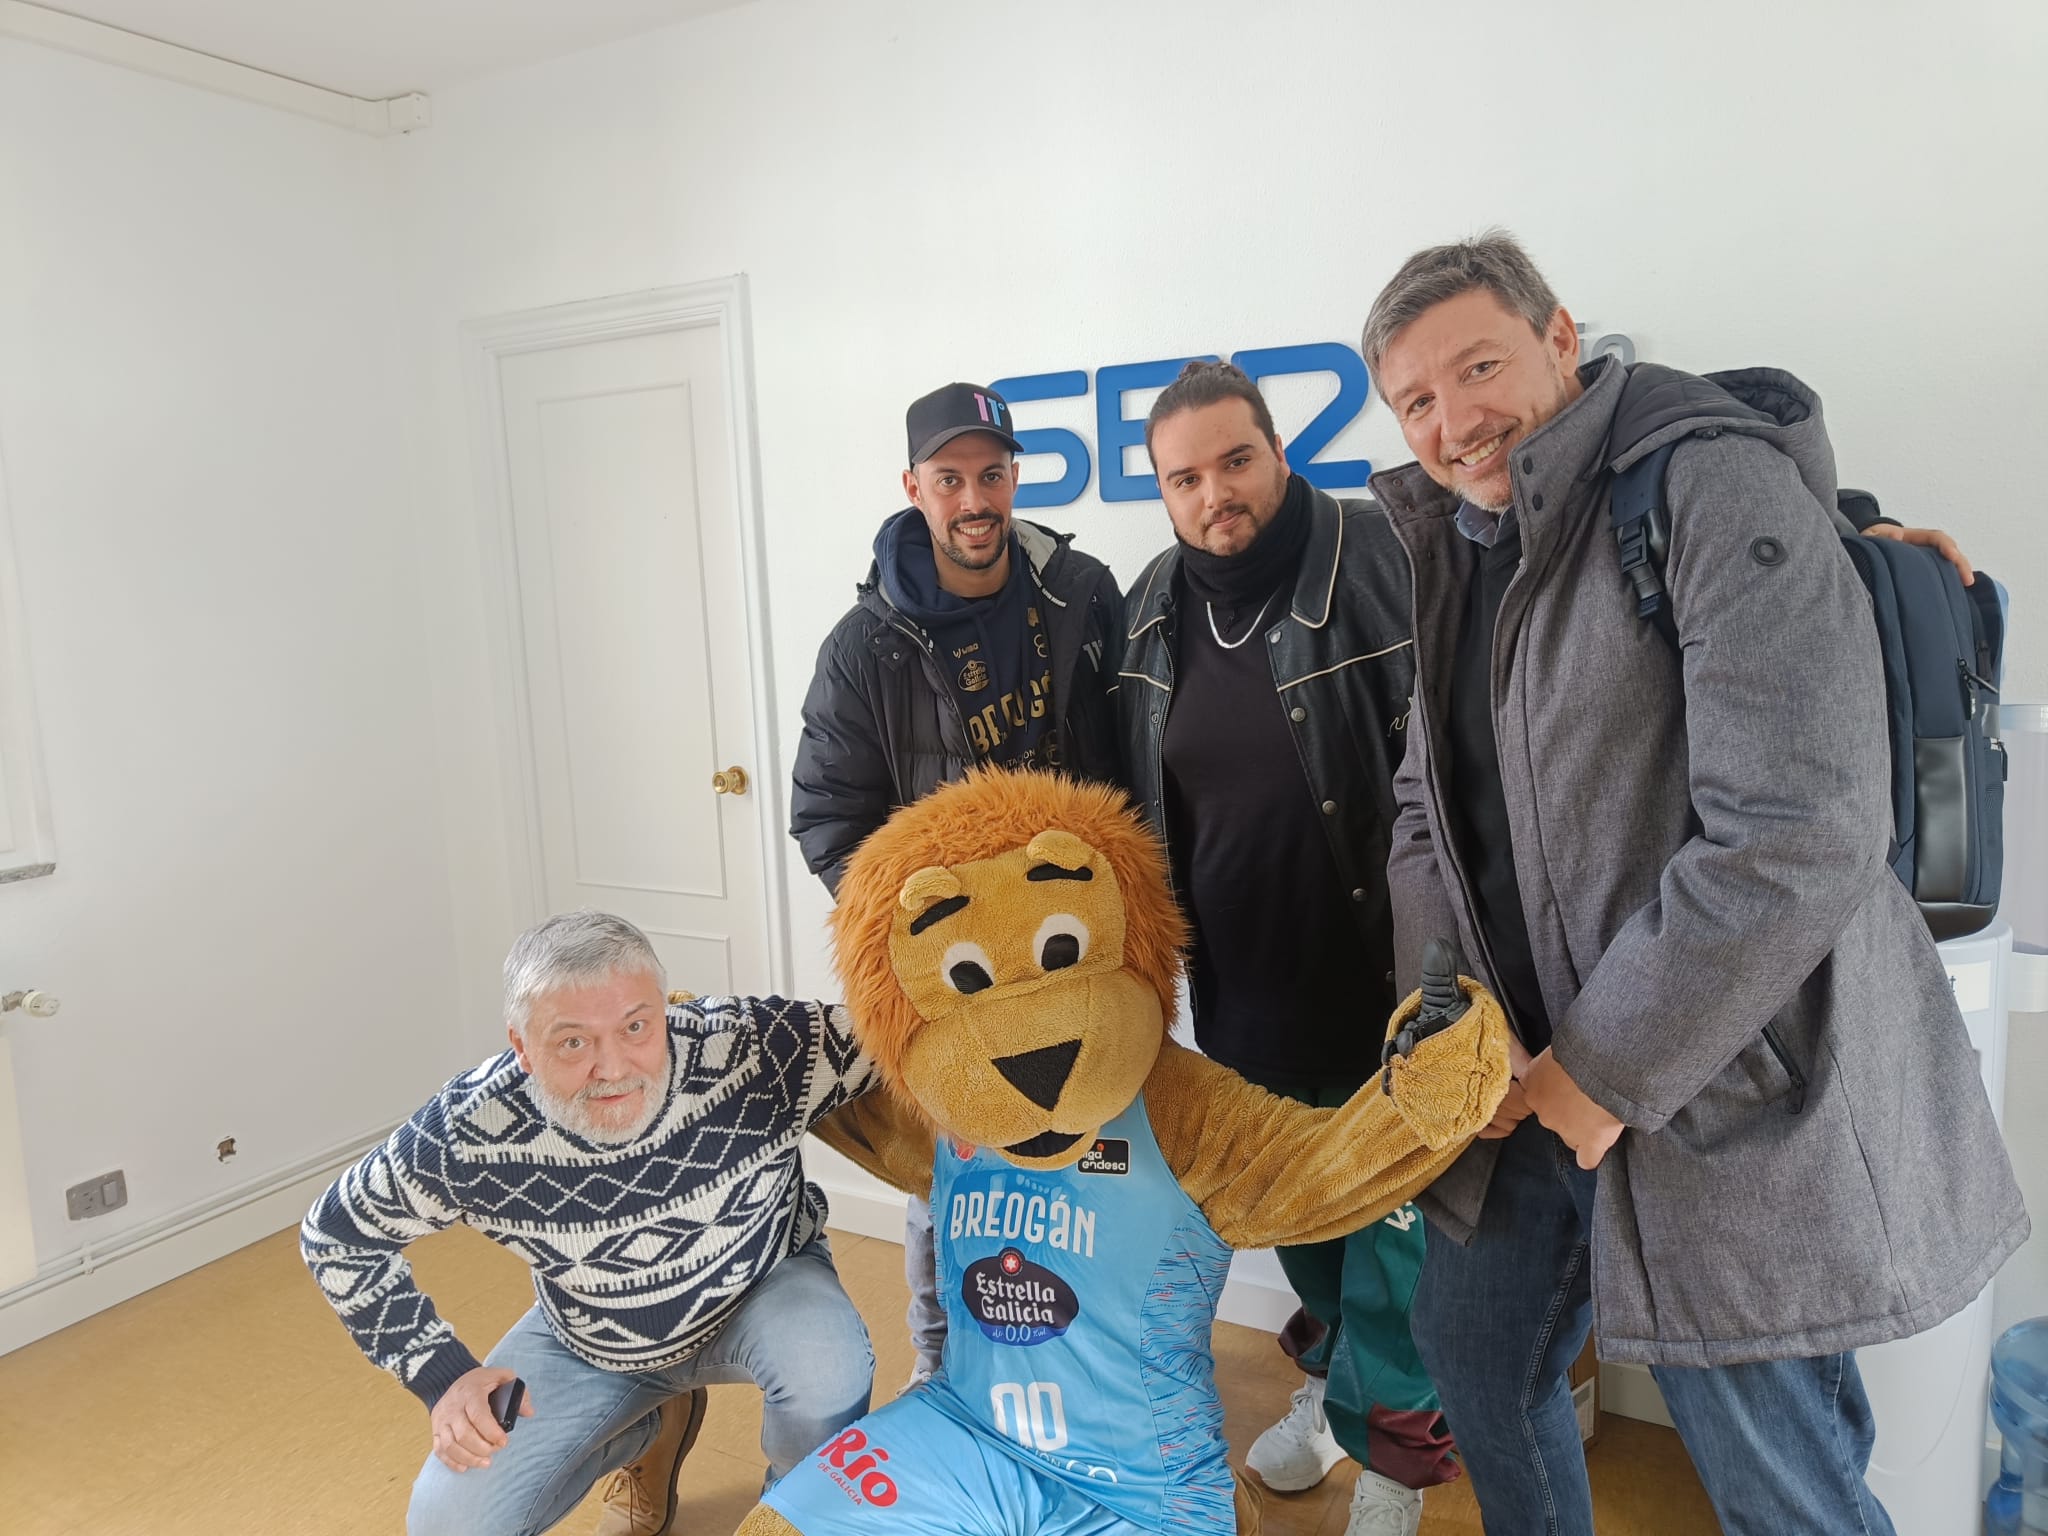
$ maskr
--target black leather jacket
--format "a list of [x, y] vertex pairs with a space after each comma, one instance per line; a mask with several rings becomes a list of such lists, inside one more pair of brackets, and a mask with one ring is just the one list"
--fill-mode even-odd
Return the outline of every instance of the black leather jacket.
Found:
[[[1274, 678], [1305, 771], [1304, 789], [1320, 810], [1364, 946], [1360, 976], [1391, 996], [1393, 936], [1386, 868], [1394, 810], [1392, 777], [1403, 756], [1413, 672], [1410, 566], [1384, 515], [1369, 501], [1344, 501], [1313, 491], [1309, 536], [1288, 611], [1263, 632]], [[1117, 695], [1127, 781], [1135, 804], [1163, 839], [1167, 836], [1161, 747], [1174, 687], [1175, 627], [1184, 586], [1177, 579], [1181, 558], [1178, 543], [1149, 563], [1127, 600], [1128, 625]]]
[[[915, 802], [943, 783], [962, 778], [977, 760], [953, 691], [940, 673], [925, 632], [889, 600], [879, 571], [872, 569], [853, 606], [823, 642], [803, 715], [793, 774], [790, 827], [808, 866], [834, 894], [852, 853], [897, 807]], [[1079, 778], [1118, 780], [1117, 729], [1111, 702], [1123, 629], [1121, 594], [1105, 565], [1071, 546], [1071, 538], [1017, 518], [1012, 522], [1043, 603], [1053, 674], [1053, 705], [1066, 771]]]

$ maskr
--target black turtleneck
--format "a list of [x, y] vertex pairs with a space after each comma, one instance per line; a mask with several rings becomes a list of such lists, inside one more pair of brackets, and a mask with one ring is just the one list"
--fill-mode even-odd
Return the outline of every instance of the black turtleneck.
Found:
[[1176, 882], [1194, 929], [1190, 978], [1197, 1041], [1204, 1053], [1255, 1078], [1361, 1079], [1377, 1063], [1382, 1000], [1361, 987], [1356, 972], [1357, 928], [1275, 684], [1266, 635], [1286, 617], [1311, 525], [1311, 488], [1297, 475], [1290, 479], [1280, 510], [1248, 550], [1225, 558], [1183, 545], [1173, 690], [1163, 742], [1167, 834]]
[[1247, 549], [1226, 557], [1183, 543], [1180, 550], [1188, 592], [1197, 602], [1213, 602], [1218, 609], [1254, 608], [1284, 583], [1292, 584], [1311, 530], [1311, 488], [1300, 475], [1290, 475], [1278, 512]]

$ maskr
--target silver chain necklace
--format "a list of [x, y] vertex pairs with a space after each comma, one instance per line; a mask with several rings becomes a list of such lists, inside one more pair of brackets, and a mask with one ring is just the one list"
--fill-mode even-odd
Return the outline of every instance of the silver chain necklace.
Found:
[[1212, 635], [1219, 647], [1227, 650], [1239, 648], [1249, 640], [1253, 634], [1257, 633], [1275, 594], [1269, 594], [1250, 627], [1236, 642], [1225, 641], [1216, 625], [1213, 602], [1206, 602], [1205, 606]]

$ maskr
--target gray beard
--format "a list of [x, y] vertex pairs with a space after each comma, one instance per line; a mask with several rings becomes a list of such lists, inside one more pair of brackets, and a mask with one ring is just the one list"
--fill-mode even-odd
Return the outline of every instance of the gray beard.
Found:
[[630, 1144], [646, 1132], [662, 1109], [662, 1085], [654, 1078], [641, 1079], [645, 1106], [634, 1122], [624, 1126], [611, 1126], [598, 1123], [590, 1111], [587, 1100], [580, 1095], [566, 1100], [558, 1098], [543, 1087], [537, 1078], [529, 1077], [529, 1085], [536, 1100], [550, 1123], [590, 1142], [614, 1146]]

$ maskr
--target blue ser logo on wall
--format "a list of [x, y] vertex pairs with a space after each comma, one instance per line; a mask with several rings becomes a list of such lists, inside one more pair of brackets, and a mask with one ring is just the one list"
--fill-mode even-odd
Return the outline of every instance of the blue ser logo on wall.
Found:
[[[1323, 342], [1238, 351], [1229, 359], [1255, 382], [1281, 375], [1328, 374], [1337, 378], [1336, 397], [1311, 421], [1287, 441], [1288, 464], [1313, 485], [1326, 490], [1364, 486], [1373, 468], [1366, 459], [1321, 460], [1319, 456], [1370, 402], [1369, 374], [1358, 351], [1342, 342]], [[1144, 444], [1144, 418], [1124, 415], [1125, 394], [1169, 385], [1191, 357], [1100, 367], [1094, 375], [1097, 450], [1100, 456], [1099, 495], [1104, 502], [1128, 502], [1160, 499], [1155, 477], [1125, 471], [1125, 449]], [[1021, 509], [1070, 505], [1086, 490], [1094, 462], [1088, 442], [1078, 433], [1064, 428], [1018, 428], [1015, 433], [1026, 454], [1056, 455], [1065, 465], [1059, 477], [1020, 486], [1015, 505]], [[1091, 379], [1084, 369], [1001, 378], [991, 386], [1015, 408], [1029, 402], [1087, 396]]]

